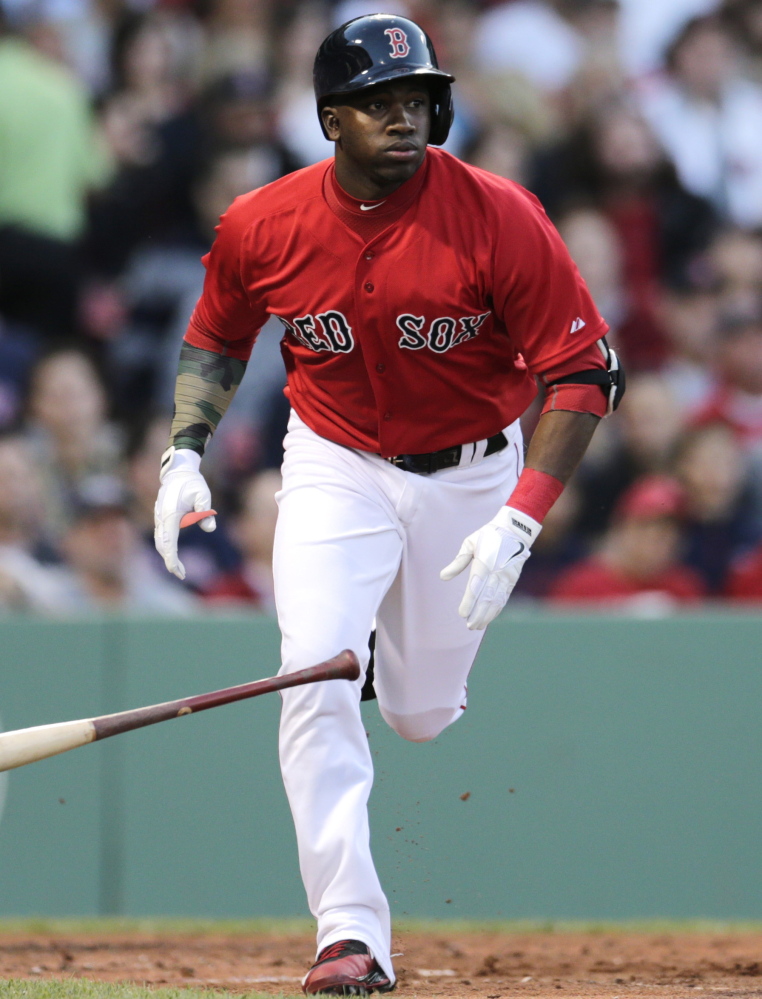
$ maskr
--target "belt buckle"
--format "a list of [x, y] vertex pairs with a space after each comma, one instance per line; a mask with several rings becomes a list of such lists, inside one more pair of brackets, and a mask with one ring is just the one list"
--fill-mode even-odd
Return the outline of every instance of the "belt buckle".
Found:
[[[420, 455], [404, 454], [392, 457], [387, 460], [396, 467], [400, 468], [412, 474], [430, 474], [431, 455], [427, 454]], [[426, 467], [421, 467], [424, 463]]]
[[441, 450], [422, 454], [411, 454], [394, 456], [387, 459], [393, 465], [411, 473], [421, 475], [429, 475], [444, 468], [448, 468], [459, 463], [461, 452], [461, 445]]

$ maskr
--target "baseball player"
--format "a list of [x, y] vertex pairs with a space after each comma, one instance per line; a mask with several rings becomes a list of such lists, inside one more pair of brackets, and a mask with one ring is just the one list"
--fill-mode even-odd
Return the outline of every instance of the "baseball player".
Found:
[[[430, 741], [465, 711], [467, 678], [485, 629], [508, 599], [546, 514], [584, 453], [598, 420], [615, 406], [624, 388], [617, 360], [605, 341], [605, 325], [554, 227], [534, 197], [513, 183], [467, 165], [441, 150], [452, 120], [451, 76], [439, 69], [430, 38], [411, 20], [379, 13], [351, 20], [326, 38], [316, 56], [314, 76], [319, 120], [336, 156], [238, 198], [223, 217], [206, 263], [206, 281], [181, 351], [170, 445], [162, 459], [155, 542], [170, 572], [185, 575], [176, 553], [181, 515], [211, 509], [211, 494], [199, 470], [204, 449], [243, 376], [258, 331], [273, 314], [285, 326], [282, 344], [292, 413], [286, 438], [273, 566], [284, 672], [311, 666], [349, 647], [367, 669], [369, 635], [376, 621], [375, 686], [381, 715], [396, 732], [411, 741]], [[308, 685], [283, 693], [279, 759], [296, 829], [301, 872], [318, 929], [317, 959], [304, 980], [304, 992], [361, 995], [393, 989], [389, 907], [370, 856], [367, 808], [373, 766], [359, 707], [362, 680]], [[536, 394], [536, 378], [547, 386], [544, 408], [525, 460], [518, 418]], [[200, 524], [213, 531], [211, 515]]]

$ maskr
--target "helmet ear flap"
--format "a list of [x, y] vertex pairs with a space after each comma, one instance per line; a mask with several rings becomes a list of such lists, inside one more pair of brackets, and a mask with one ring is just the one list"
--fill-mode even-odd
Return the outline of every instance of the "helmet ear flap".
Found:
[[431, 125], [429, 137], [429, 144], [436, 145], [443, 145], [447, 138], [454, 118], [454, 109], [451, 89], [449, 85], [437, 88], [432, 88], [431, 98], [432, 100]]

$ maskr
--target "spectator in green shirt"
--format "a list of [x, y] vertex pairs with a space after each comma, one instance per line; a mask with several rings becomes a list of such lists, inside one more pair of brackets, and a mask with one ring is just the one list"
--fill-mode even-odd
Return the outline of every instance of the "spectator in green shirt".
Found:
[[87, 190], [108, 180], [109, 167], [106, 149], [99, 145], [87, 93], [72, 73], [32, 46], [26, 39], [0, 21], [0, 234], [0, 314], [47, 335], [69, 335], [75, 332], [79, 278], [78, 241], [84, 227]]

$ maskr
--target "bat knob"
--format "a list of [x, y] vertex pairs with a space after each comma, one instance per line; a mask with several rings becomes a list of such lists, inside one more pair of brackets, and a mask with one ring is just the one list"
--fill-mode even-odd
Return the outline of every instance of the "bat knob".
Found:
[[353, 681], [359, 678], [361, 672], [359, 662], [355, 653], [351, 650], [345, 649], [334, 658], [335, 667], [334, 678], [339, 678]]

